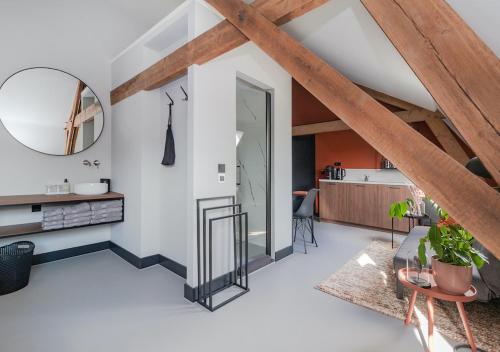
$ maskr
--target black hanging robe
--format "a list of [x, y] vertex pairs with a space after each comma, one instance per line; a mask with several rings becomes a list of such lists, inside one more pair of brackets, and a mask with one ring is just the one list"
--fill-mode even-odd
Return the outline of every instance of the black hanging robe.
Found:
[[169, 114], [168, 125], [166, 135], [166, 139], [163, 159], [161, 163], [164, 165], [169, 166], [174, 165], [175, 161], [175, 147], [174, 138], [172, 130], [172, 105], [174, 104], [169, 104]]

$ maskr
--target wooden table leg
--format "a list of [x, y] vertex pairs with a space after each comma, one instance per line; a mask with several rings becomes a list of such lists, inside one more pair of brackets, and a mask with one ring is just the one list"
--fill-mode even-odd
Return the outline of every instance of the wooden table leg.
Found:
[[471, 348], [472, 352], [476, 352], [477, 348], [474, 340], [472, 332], [470, 328], [465, 310], [462, 302], [456, 302], [457, 307], [462, 321], [465, 329], [468, 342]]
[[434, 312], [433, 301], [432, 297], [427, 296], [426, 300], [427, 304], [428, 322], [428, 350], [429, 352], [433, 352], [434, 350], [434, 339], [433, 335], [434, 325]]
[[405, 325], [409, 325], [411, 322], [413, 312], [416, 299], [417, 295], [417, 291], [415, 290], [413, 290], [409, 303], [409, 306], [407, 314], [405, 321]]

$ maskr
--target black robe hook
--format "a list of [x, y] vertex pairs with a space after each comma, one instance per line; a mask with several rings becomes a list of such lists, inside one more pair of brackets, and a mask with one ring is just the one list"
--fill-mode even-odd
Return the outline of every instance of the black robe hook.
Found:
[[169, 105], [171, 106], [174, 105], [174, 102], [170, 95], [169, 95], [167, 91], [165, 91], [165, 93], [169, 99], [170, 101]]
[[180, 87], [185, 96], [186, 97], [181, 100], [185, 101], [188, 101], [188, 96], [186, 92], [182, 86], [182, 84]]

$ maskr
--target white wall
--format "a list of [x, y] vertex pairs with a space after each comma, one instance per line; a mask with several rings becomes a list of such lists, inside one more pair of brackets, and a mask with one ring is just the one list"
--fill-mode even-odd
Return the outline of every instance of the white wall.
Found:
[[[2, 48], [0, 71], [1, 83], [13, 73], [25, 68], [40, 66], [57, 68], [73, 74], [88, 84], [99, 98], [103, 106], [105, 122], [102, 137], [89, 149], [73, 156], [61, 157], [49, 156], [32, 151], [14, 140], [4, 128], [0, 127], [0, 195], [43, 193], [45, 184], [62, 182], [65, 177], [73, 183], [92, 181], [111, 176], [111, 109], [109, 100], [110, 84], [109, 60], [143, 33], [181, 2], [181, 0], [158, 1], [154, 0], [141, 0], [140, 4], [134, 0], [105, 1], [101, 0], [73, 1], [47, 0], [43, 1], [18, 0], [0, 2], [0, 41]], [[0, 240], [0, 245], [19, 239], [29, 239], [36, 243], [35, 253], [39, 253], [103, 241], [111, 239], [109, 224], [96, 227]], [[31, 213], [28, 207], [0, 212], [0, 222], [8, 223], [40, 220], [41, 213]], [[85, 167], [80, 163], [85, 159], [102, 161], [99, 169]]]
[[[183, 77], [153, 92], [145, 93], [153, 95], [158, 105], [149, 104], [145, 107], [147, 112], [144, 119], [143, 132], [142, 202], [143, 206], [142, 251], [143, 255], [155, 254], [159, 253], [182, 264], [186, 264], [186, 217], [187, 213], [186, 204], [187, 199], [185, 195], [187, 186], [186, 172], [187, 166], [187, 102], [183, 100], [184, 96], [179, 86], [187, 90], [187, 77]], [[172, 109], [172, 125], [175, 143], [176, 160], [174, 166], [165, 166], [160, 164], [163, 157], [168, 117], [168, 98], [163, 92], [167, 91], [174, 101]]]
[[[185, 97], [180, 88], [181, 84], [189, 95], [189, 87], [186, 76], [152, 91], [143, 91], [113, 105], [112, 156], [113, 181], [116, 190], [127, 195], [125, 223], [113, 226], [111, 240], [139, 257], [161, 254], [181, 264], [186, 264], [186, 195], [187, 179], [186, 175], [187, 163], [187, 102], [181, 99]], [[174, 50], [187, 41], [188, 10], [192, 4], [183, 4], [136, 41], [117, 57], [113, 61], [111, 65], [113, 87], [117, 86]], [[168, 100], [166, 90], [174, 100], [173, 112], [173, 129], [176, 151], [176, 161], [174, 166], [161, 165], [164, 150], [168, 115]]]
[[[102, 102], [106, 121], [103, 134], [99, 141], [86, 151], [75, 155], [66, 157], [45, 155], [32, 151], [13, 139], [3, 126], [0, 126], [0, 195], [44, 193], [46, 183], [60, 183], [67, 177], [71, 183], [86, 181], [97, 181], [102, 177], [109, 177], [111, 173], [110, 164], [110, 134], [109, 73], [107, 62], [107, 53], [101, 53], [102, 45], [98, 39], [99, 35], [88, 28], [89, 18], [97, 15], [94, 24], [99, 31], [107, 24], [115, 19], [118, 27], [125, 22], [110, 13], [100, 13], [98, 7], [87, 15], [82, 14], [88, 9], [84, 3], [79, 6], [69, 6], [55, 0], [36, 2], [19, 0], [14, 2], [0, 2], [0, 43], [2, 43], [2, 56], [0, 68], [0, 82], [15, 72], [28, 67], [41, 66], [58, 68], [77, 76], [91, 87]], [[87, 229], [63, 231], [48, 234], [2, 239], [0, 245], [12, 242], [19, 239], [29, 239], [37, 245], [35, 253], [39, 253], [108, 240], [110, 236], [109, 226], [100, 226]], [[40, 219], [41, 213], [30, 213], [29, 208], [23, 208], [7, 216], [0, 215], [2, 222], [20, 222]], [[81, 163], [84, 159], [101, 161], [100, 169], [84, 167]], [[133, 30], [124, 28], [129, 33]]]
[[[186, 188], [186, 150], [187, 102], [181, 100], [184, 96], [180, 88], [181, 84], [187, 91], [187, 78], [184, 77], [153, 91], [139, 93], [113, 106], [113, 118], [120, 123], [114, 123], [112, 135], [113, 175], [114, 189], [127, 195], [126, 202], [126, 214], [124, 223], [113, 226], [111, 237], [112, 241], [138, 256], [143, 257], [156, 254], [161, 254], [182, 264], [186, 262], [185, 224], [186, 218], [185, 192]], [[175, 99], [172, 111], [173, 129], [176, 152], [176, 161], [174, 166], [165, 166], [161, 164], [163, 156], [168, 118], [168, 105], [165, 90]]]
[[[182, 195], [185, 179], [186, 147], [185, 129], [186, 123], [186, 104], [181, 98], [180, 83], [186, 88], [186, 77], [152, 92], [141, 92], [113, 106], [113, 117], [120, 122], [113, 125], [112, 141], [113, 159], [113, 180], [115, 189], [127, 195], [126, 204], [126, 215], [124, 223], [115, 225], [112, 229], [112, 241], [138, 256], [143, 257], [159, 253], [181, 263], [185, 262], [185, 247], [183, 230], [183, 213], [185, 209]], [[173, 129], [177, 156], [175, 165], [171, 167], [161, 166], [168, 116], [168, 107], [165, 94], [166, 89], [176, 101], [173, 110]]]
[[[190, 70], [193, 100], [189, 114], [193, 125], [188, 131], [192, 136], [192, 162], [193, 194], [191, 204], [198, 198], [232, 195], [236, 194], [236, 151], [235, 142], [236, 120], [236, 80], [238, 76], [249, 77], [273, 92], [273, 142], [274, 148], [272, 152], [273, 165], [272, 206], [273, 227], [272, 252], [291, 245], [291, 91], [291, 78], [284, 70], [252, 43], [248, 43], [201, 66], [195, 66]], [[188, 284], [194, 287], [197, 276], [196, 261], [196, 216], [192, 216], [193, 221], [191, 225], [193, 230], [188, 237]], [[217, 163], [226, 163], [226, 182], [221, 184], [217, 180]], [[231, 242], [226, 238], [220, 238], [213, 247], [229, 246]], [[227, 267], [213, 263], [216, 268], [215, 275], [224, 273]], [[225, 248], [218, 248], [220, 252]]]

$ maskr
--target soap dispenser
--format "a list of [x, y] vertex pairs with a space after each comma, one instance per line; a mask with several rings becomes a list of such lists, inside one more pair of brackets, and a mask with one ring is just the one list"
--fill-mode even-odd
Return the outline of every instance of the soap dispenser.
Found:
[[70, 193], [70, 183], [69, 183], [67, 178], [65, 178], [64, 181], [63, 185], [62, 190], [63, 193], [68, 194]]

